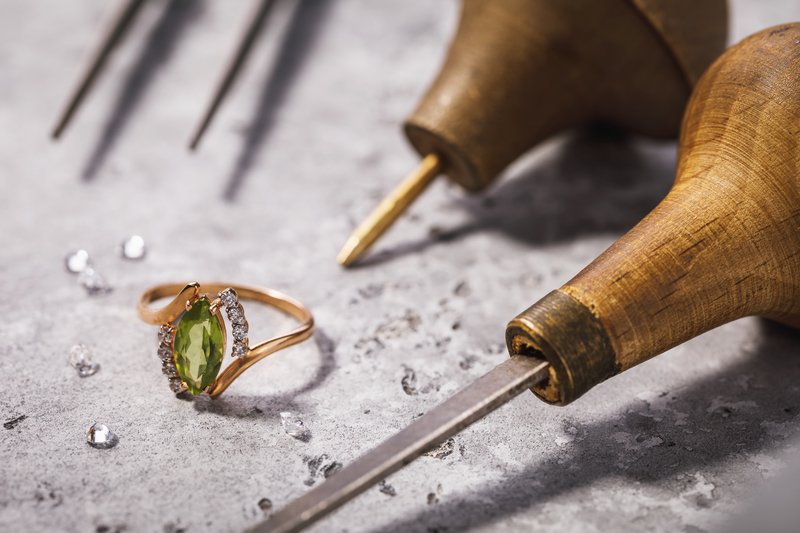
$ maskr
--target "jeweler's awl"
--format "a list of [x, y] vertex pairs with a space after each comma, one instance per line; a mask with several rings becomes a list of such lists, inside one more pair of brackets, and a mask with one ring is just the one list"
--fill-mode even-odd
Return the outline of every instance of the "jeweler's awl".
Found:
[[275, 0], [257, 0], [254, 8], [248, 19], [245, 31], [242, 35], [234, 54], [226, 65], [223, 74], [190, 142], [190, 149], [195, 150], [219, 107], [243, 66], [274, 1]]
[[[726, 0], [586, 0], [563, 2], [544, 0], [463, 0], [460, 24], [439, 75], [404, 126], [407, 138], [422, 157], [434, 155], [438, 161], [436, 174], [442, 172], [469, 191], [485, 189], [502, 170], [523, 153], [553, 134], [580, 123], [605, 120], [639, 133], [659, 137], [676, 136], [690, 91], [704, 70], [725, 49], [727, 29]], [[429, 183], [433, 178], [420, 168], [411, 175], [419, 178], [420, 186], [410, 186], [407, 179], [386, 198], [400, 209], [388, 210], [382, 202], [354, 232], [337, 259], [343, 266], [353, 264]]]
[[107, 58], [117, 44], [132, 21], [136, 13], [144, 2], [144, 0], [122, 0], [104, 30], [98, 45], [91, 54], [88, 62], [69, 98], [60, 116], [52, 133], [53, 139], [58, 139], [77, 110], [82, 101], [88, 93], [94, 81], [97, 77]]
[[[680, 138], [679, 163], [675, 184], [665, 199], [640, 223], [559, 290], [554, 291], [507, 324], [506, 340], [512, 361], [528, 364], [520, 367], [502, 365], [288, 507], [254, 531], [296, 531], [421, 453], [421, 448], [441, 441], [480, 416], [466, 416], [459, 412], [480, 412], [480, 394], [491, 396], [490, 406], [501, 404], [529, 382], [539, 398], [556, 405], [568, 404], [602, 381], [709, 330], [744, 316], [763, 316], [800, 329], [800, 190], [797, 170], [800, 166], [800, 45], [800, 22], [766, 29], [726, 51], [702, 76], [687, 106]], [[509, 392], [498, 393], [504, 380]]]
[[514, 356], [414, 422], [406, 428], [334, 475], [318, 487], [293, 502], [265, 522], [252, 529], [252, 533], [287, 533], [299, 531], [326, 515], [429, 450], [496, 409], [546, 377], [548, 373], [548, 362], [532, 357]]

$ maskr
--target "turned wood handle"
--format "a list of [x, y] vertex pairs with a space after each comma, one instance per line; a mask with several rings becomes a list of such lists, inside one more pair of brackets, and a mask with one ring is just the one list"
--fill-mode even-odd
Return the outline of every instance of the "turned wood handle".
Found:
[[591, 121], [607, 121], [650, 136], [669, 137], [676, 135], [691, 88], [705, 68], [724, 50], [727, 27], [727, 8], [724, 0], [464, 0], [459, 27], [439, 75], [404, 127], [411, 144], [422, 155], [437, 152], [445, 162], [444, 173], [471, 191], [484, 188], [513, 160], [544, 139], [568, 127]]
[[[550, 382], [535, 391], [550, 403], [566, 404], [608, 376], [631, 367], [722, 324], [750, 315], [767, 317], [800, 328], [800, 24], [789, 24], [761, 31], [728, 50], [701, 78], [686, 109], [681, 133], [677, 176], [671, 192], [647, 217], [565, 285], [510, 322], [507, 337], [511, 353], [542, 352], [557, 361]], [[560, 338], [574, 334], [548, 324], [543, 309], [550, 306], [571, 317], [585, 314], [581, 329], [602, 326], [586, 334], [593, 340], [580, 346]], [[594, 369], [585, 380], [586, 364]]]

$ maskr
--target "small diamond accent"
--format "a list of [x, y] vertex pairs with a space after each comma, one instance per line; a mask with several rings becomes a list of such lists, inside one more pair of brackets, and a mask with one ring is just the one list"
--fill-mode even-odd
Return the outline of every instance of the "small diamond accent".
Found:
[[232, 329], [234, 339], [239, 341], [243, 341], [247, 338], [248, 330], [246, 326], [242, 325], [234, 325]]
[[87, 433], [87, 440], [88, 444], [95, 448], [102, 449], [106, 449], [114, 447], [118, 442], [118, 438], [116, 434], [111, 431], [108, 427], [102, 424], [96, 423], [90, 427]]
[[244, 357], [248, 351], [248, 347], [246, 343], [237, 340], [234, 343], [232, 350], [232, 355], [235, 357]]
[[238, 296], [233, 288], [228, 288], [219, 293], [219, 297], [227, 309], [238, 306]]
[[158, 350], [158, 355], [161, 359], [161, 360], [166, 362], [173, 360], [173, 348], [169, 345], [162, 343]]
[[163, 325], [160, 329], [158, 335], [159, 340], [161, 343], [170, 344], [173, 342], [174, 336], [174, 327], [167, 325]]
[[282, 426], [287, 434], [295, 438], [302, 439], [308, 435], [308, 431], [304, 425], [303, 421], [288, 412], [280, 412]]
[[228, 317], [233, 324], [244, 324], [244, 315], [241, 306], [227, 308], [227, 313]]
[[172, 391], [176, 394], [183, 392], [183, 390], [181, 386], [181, 379], [179, 378], [171, 378], [169, 381], [169, 386]]
[[108, 284], [103, 276], [91, 267], [87, 267], [83, 272], [81, 272], [78, 278], [78, 283], [83, 286], [90, 295], [102, 294], [103, 293], [109, 292], [113, 289]]
[[99, 364], [94, 363], [92, 353], [89, 347], [83, 344], [79, 344], [74, 346], [70, 349], [69, 356], [69, 360], [72, 367], [76, 369], [80, 377], [86, 377], [95, 374], [99, 369]]
[[74, 273], [80, 273], [87, 269], [91, 263], [90, 262], [88, 253], [84, 250], [79, 250], [69, 253], [65, 258], [65, 266], [68, 271]]
[[162, 370], [163, 374], [164, 374], [170, 378], [178, 378], [179, 376], [178, 371], [176, 365], [172, 362], [165, 362], [162, 366]]
[[123, 241], [117, 248], [117, 251], [120, 256], [127, 259], [136, 260], [144, 258], [146, 251], [145, 244], [143, 238], [137, 235], [135, 235]]

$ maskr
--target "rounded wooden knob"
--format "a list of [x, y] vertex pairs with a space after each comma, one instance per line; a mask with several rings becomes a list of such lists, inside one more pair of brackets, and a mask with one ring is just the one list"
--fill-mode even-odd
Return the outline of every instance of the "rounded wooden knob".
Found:
[[464, 0], [459, 27], [441, 72], [404, 127], [409, 140], [420, 154], [438, 153], [444, 160], [446, 174], [469, 190], [485, 188], [510, 162], [545, 138], [568, 127], [590, 121], [606, 121], [645, 134], [662, 137], [676, 135], [691, 88], [708, 65], [724, 50], [727, 27], [726, 0], [589, 0], [562, 2], [543, 0]]
[[[800, 22], [764, 30], [731, 48], [709, 68], [696, 87], [683, 118], [676, 182], [667, 197], [642, 221], [570, 281], [513, 320], [506, 331], [511, 353], [542, 353], [554, 364], [550, 380], [534, 391], [545, 400], [557, 404], [569, 403], [599, 382], [720, 325], [752, 314], [800, 328], [800, 82]], [[571, 320], [576, 328], [564, 329], [564, 320]]]

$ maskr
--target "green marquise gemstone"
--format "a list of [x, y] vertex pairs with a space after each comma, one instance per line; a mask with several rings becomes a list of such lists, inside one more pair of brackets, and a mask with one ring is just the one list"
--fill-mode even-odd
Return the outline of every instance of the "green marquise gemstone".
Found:
[[194, 303], [189, 311], [185, 312], [176, 329], [174, 341], [174, 351], [177, 368], [181, 378], [187, 385], [190, 392], [195, 395], [200, 394], [205, 388], [213, 383], [219, 373], [224, 353], [224, 329], [219, 317], [211, 313], [209, 299], [202, 297]]

